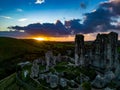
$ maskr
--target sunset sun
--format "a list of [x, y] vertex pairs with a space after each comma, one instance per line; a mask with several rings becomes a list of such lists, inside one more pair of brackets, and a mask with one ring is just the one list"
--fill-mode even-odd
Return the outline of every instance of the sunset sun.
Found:
[[40, 41], [45, 41], [46, 39], [42, 37], [38, 37], [33, 39]]

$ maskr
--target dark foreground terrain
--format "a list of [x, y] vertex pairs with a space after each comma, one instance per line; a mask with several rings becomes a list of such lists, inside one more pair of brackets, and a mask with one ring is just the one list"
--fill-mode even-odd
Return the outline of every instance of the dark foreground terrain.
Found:
[[[0, 37], [0, 90], [5, 90], [3, 89], [10, 90], [34, 90], [34, 88], [35, 87], [37, 87], [35, 90], [37, 90], [37, 88], [39, 88], [39, 90], [47, 90], [44, 86], [44, 82], [42, 83], [43, 85], [39, 85], [30, 78], [27, 80], [27, 84], [22, 85], [23, 83], [19, 78], [16, 72], [16, 68], [18, 63], [28, 61], [32, 62], [36, 59], [40, 58], [41, 56], [44, 60], [45, 53], [48, 51], [52, 51], [54, 54], [55, 55], [59, 55], [57, 54], [61, 53], [61, 55], [67, 55], [73, 58], [74, 58], [74, 42], [56, 42], [38, 41], [30, 39], [17, 39], [4, 37]], [[65, 64], [65, 66], [69, 63], [67, 62], [62, 62], [57, 64], [56, 63], [55, 69], [57, 72], [61, 72], [62, 73], [63, 71], [67, 72], [68, 75], [66, 75], [67, 77], [65, 78], [69, 79], [73, 78], [73, 80], [75, 76], [80, 74], [81, 73], [90, 77], [90, 80], [94, 78], [94, 75], [96, 75], [94, 72], [94, 70], [90, 70], [89, 68], [83, 68], [77, 69], [73, 67], [63, 67]], [[85, 49], [93, 47], [89, 45], [93, 42], [85, 42], [86, 47], [87, 48]], [[91, 84], [87, 83], [84, 83], [83, 86], [87, 87]], [[118, 51], [120, 51], [120, 45], [118, 42]], [[72, 53], [68, 55], [68, 51], [72, 51]], [[113, 83], [109, 85], [112, 86], [114, 86]], [[26, 79], [22, 80], [25, 81], [26, 81]], [[87, 90], [91, 90], [89, 89], [84, 89]], [[52, 69], [51, 73], [53, 71]], [[27, 85], [28, 83], [29, 85], [29, 86]]]
[[[53, 54], [57, 54], [59, 53], [63, 54], [63, 55], [67, 53], [66, 50], [70, 50], [74, 51], [74, 43], [72, 42], [44, 42], [28, 39], [30, 40], [26, 39], [17, 39], [4, 37], [0, 37], [0, 80], [12, 74], [13, 73], [15, 73], [16, 69], [16, 65], [21, 62], [26, 61], [33, 61], [33, 60], [38, 58], [44, 56], [45, 52], [49, 51], [50, 50], [51, 50], [55, 53]], [[74, 55], [73, 53], [72, 56]]]

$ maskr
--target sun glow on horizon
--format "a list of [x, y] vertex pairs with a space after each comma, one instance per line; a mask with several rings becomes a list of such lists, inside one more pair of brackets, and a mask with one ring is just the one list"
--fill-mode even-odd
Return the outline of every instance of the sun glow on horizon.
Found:
[[33, 39], [40, 41], [45, 41], [46, 39], [42, 37], [38, 37]]
[[[51, 41], [64, 42], [74, 41], [75, 39], [75, 35], [71, 35], [67, 36], [55, 37], [50, 36], [52, 37], [48, 36], [41, 36], [31, 37], [35, 40], [40, 41]], [[95, 38], [97, 35], [97, 33], [91, 33], [87, 34], [82, 34], [85, 36], [84, 40], [87, 41], [91, 41], [95, 40]], [[106, 33], [107, 33], [107, 32], [106, 31]]]

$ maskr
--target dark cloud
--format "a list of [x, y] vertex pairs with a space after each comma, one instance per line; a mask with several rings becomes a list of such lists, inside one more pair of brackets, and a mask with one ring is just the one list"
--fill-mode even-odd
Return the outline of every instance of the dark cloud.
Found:
[[[120, 23], [116, 20], [119, 18], [120, 14], [120, 0], [112, 0], [105, 2], [101, 3], [97, 9], [89, 13], [84, 14], [85, 18], [84, 23], [83, 21], [83, 26], [82, 31], [83, 29], [85, 34], [86, 33], [99, 32], [99, 31], [101, 32], [105, 32], [111, 29], [114, 30], [120, 30], [120, 28], [118, 24], [117, 23], [118, 23]], [[111, 24], [113, 23], [115, 23], [117, 24], [115, 25], [116, 24]]]
[[23, 27], [17, 26], [8, 27], [11, 29], [20, 30], [24, 30], [29, 33], [31, 34], [38, 35], [56, 36], [67, 35], [79, 33], [86, 33], [101, 32], [105, 32], [112, 29], [113, 30], [120, 30], [120, 24], [111, 24], [114, 23], [118, 23], [117, 18], [118, 20], [118, 16], [120, 16], [120, 2], [116, 2], [118, 3], [115, 2], [119, 0], [113, 0], [111, 1], [105, 2], [100, 4], [98, 8], [95, 10], [89, 13], [85, 13], [84, 15], [85, 19], [84, 19], [83, 23], [79, 23], [82, 21], [79, 19], [75, 19], [67, 21], [65, 21], [65, 24], [61, 23], [61, 21], [57, 20], [58, 21], [54, 24], [55, 23], [45, 23], [41, 24], [39, 23], [31, 24], [27, 26]]
[[112, 1], [102, 3], [101, 2], [100, 7], [107, 9], [113, 13], [115, 15], [120, 15], [120, 0], [110, 0]]
[[[84, 26], [83, 27], [87, 34], [88, 33], [99, 31], [107, 31], [109, 29], [113, 29], [114, 27], [115, 26], [111, 25], [112, 19], [111, 21], [112, 13], [110, 11], [102, 8], [98, 8], [98, 9], [90, 13], [86, 13], [85, 15], [85, 19], [83, 23]], [[98, 27], [100, 28], [97, 28]]]
[[79, 0], [81, 1], [80, 4], [80, 8], [84, 9], [88, 8], [89, 4], [89, 2], [92, 0]]
[[16, 31], [23, 30], [24, 30], [28, 33], [35, 35], [42, 35], [53, 36], [68, 35], [70, 34], [65, 27], [61, 22], [61, 21], [58, 20], [55, 24], [51, 23], [42, 23], [44, 24], [37, 23], [31, 24], [27, 26], [22, 27], [20, 26], [13, 26], [8, 28], [11, 29], [15, 29]]
[[84, 33], [83, 29], [82, 31], [83, 25], [79, 22], [82, 20], [78, 19], [72, 19], [74, 20], [65, 21], [65, 26], [71, 33], [72, 34], [81, 33], [79, 32]]
[[83, 2], [81, 2], [80, 5], [81, 8], [86, 9], [87, 7], [87, 5]]

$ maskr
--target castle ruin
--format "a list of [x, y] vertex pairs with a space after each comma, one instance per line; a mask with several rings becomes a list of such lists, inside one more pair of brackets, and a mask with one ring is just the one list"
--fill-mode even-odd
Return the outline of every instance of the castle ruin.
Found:
[[115, 68], [117, 63], [118, 63], [118, 54], [117, 50], [118, 38], [118, 34], [114, 32], [110, 32], [109, 34], [98, 34], [95, 41], [93, 41], [93, 44], [92, 42], [90, 49], [89, 47], [85, 47], [84, 40], [84, 36], [81, 34], [77, 34], [75, 38], [75, 63], [76, 67], [78, 65], [85, 66], [89, 65], [93, 66], [97, 68], [104, 69], [111, 69]]

